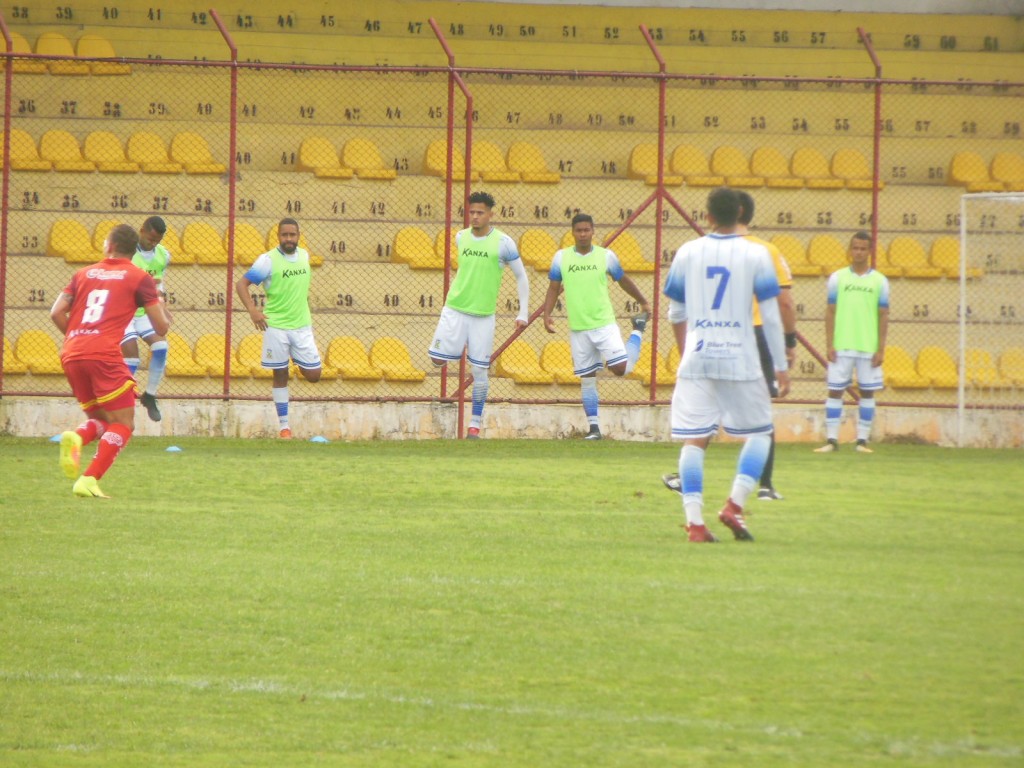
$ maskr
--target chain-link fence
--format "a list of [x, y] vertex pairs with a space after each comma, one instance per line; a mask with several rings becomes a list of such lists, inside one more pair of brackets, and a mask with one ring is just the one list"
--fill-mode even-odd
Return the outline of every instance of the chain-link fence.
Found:
[[[95, 260], [112, 223], [138, 224], [157, 214], [169, 225], [163, 243], [173, 256], [165, 281], [173, 320], [163, 398], [267, 398], [269, 385], [252, 324], [234, 294], [234, 283], [258, 255], [277, 246], [277, 222], [295, 217], [315, 268], [310, 297], [325, 376], [316, 385], [295, 380], [295, 398], [350, 400], [436, 400], [460, 395], [457, 365], [443, 375], [425, 354], [456, 265], [453, 233], [463, 226], [466, 190], [487, 190], [498, 200], [492, 223], [515, 239], [530, 276], [532, 324], [513, 338], [518, 296], [511, 275], [505, 275], [499, 299], [491, 401], [578, 402], [580, 385], [566, 365], [568, 332], [562, 307], [555, 312], [558, 334], [547, 334], [538, 318], [553, 252], [568, 243], [571, 216], [585, 211], [648, 299], [657, 299], [663, 270], [680, 244], [706, 223], [704, 205], [708, 189], [723, 184], [750, 189], [757, 202], [753, 232], [778, 244], [792, 268], [799, 330], [806, 346], [794, 375], [794, 401], [819, 402], [824, 392], [823, 349], [826, 276], [846, 264], [846, 243], [859, 229], [877, 234], [877, 265], [893, 282], [886, 399], [896, 403], [954, 405], [959, 381], [929, 375], [923, 352], [935, 346], [959, 360], [961, 194], [1024, 187], [1024, 142], [1020, 133], [1022, 84], [633, 73], [278, 65], [216, 62], [25, 58], [11, 59], [5, 95], [2, 328], [5, 342], [0, 394], [67, 395], [48, 309], [75, 269]], [[972, 227], [1003, 242], [997, 261], [970, 258], [970, 286], [1000, 306], [999, 321], [974, 309], [968, 316], [1007, 387], [964, 376], [975, 405], [1019, 404], [1021, 381], [998, 366], [1023, 344], [1019, 250], [1024, 217], [999, 212]], [[667, 402], [677, 353], [662, 308], [647, 331], [640, 365], [630, 377], [602, 379], [602, 402]], [[625, 336], [637, 305], [614, 285], [609, 289]], [[88, 76], [69, 77], [71, 66], [84, 67]], [[146, 346], [139, 379], [146, 377]]]

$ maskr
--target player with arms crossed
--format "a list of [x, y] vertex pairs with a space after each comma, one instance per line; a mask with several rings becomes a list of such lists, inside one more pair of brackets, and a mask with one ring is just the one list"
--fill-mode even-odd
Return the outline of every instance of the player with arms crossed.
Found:
[[731, 492], [718, 517], [739, 540], [754, 540], [743, 519], [743, 506], [761, 476], [769, 450], [772, 427], [771, 400], [764, 381], [752, 321], [752, 304], [755, 297], [759, 300], [765, 336], [774, 364], [780, 397], [788, 394], [790, 384], [777, 297], [780, 290], [770, 255], [764, 247], [746, 239], [736, 227], [741, 206], [735, 190], [719, 187], [708, 196], [708, 215], [713, 233], [684, 244], [673, 259], [663, 292], [670, 299], [669, 318], [682, 354], [671, 409], [673, 438], [685, 440], [678, 464], [688, 536], [690, 542], [717, 542], [703, 521], [703, 476], [705, 451], [721, 424], [727, 434], [745, 438]]
[[[261, 365], [273, 372], [272, 396], [279, 422], [279, 438], [290, 439], [288, 382], [290, 361], [294, 360], [302, 375], [308, 382], [318, 382], [321, 376], [322, 364], [313, 333], [308, 298], [312, 271], [308, 252], [298, 246], [300, 234], [297, 220], [285, 217], [278, 224], [279, 247], [258, 256], [248, 271], [236, 282], [236, 292], [249, 314], [256, 328], [264, 332]], [[262, 311], [257, 307], [249, 291], [252, 285], [261, 285], [266, 295], [266, 305]]]
[[470, 195], [467, 204], [470, 228], [457, 232], [458, 270], [443, 307], [428, 353], [433, 363], [438, 366], [459, 360], [465, 349], [473, 377], [471, 418], [466, 437], [479, 439], [483, 412], [489, 389], [489, 369], [495, 330], [495, 315], [503, 267], [508, 265], [516, 279], [520, 310], [515, 322], [516, 328], [525, 328], [528, 322], [529, 282], [515, 243], [511, 238], [490, 224], [495, 202], [490, 193], [476, 192]]
[[[143, 307], [154, 331], [161, 336], [168, 332], [169, 322], [153, 278], [130, 262], [138, 246], [138, 234], [126, 224], [113, 227], [104, 244], [104, 260], [79, 270], [52, 306], [50, 319], [65, 336], [61, 357], [62, 365], [75, 396], [89, 419], [75, 430], [62, 432], [60, 446], [60, 464], [67, 477], [76, 479], [72, 489], [75, 496], [107, 498], [97, 484], [130, 440], [134, 427], [136, 384], [121, 354], [120, 343], [124, 330], [138, 307]], [[100, 442], [95, 456], [85, 471], [79, 476], [81, 448], [98, 438]]]

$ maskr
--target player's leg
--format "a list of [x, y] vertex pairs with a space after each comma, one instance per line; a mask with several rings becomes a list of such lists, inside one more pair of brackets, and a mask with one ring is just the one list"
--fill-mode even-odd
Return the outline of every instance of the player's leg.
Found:
[[754, 540], [744, 521], [743, 509], [751, 493], [756, 487], [764, 469], [771, 443], [772, 422], [771, 401], [767, 390], [762, 381], [723, 381], [715, 382], [725, 432], [733, 436], [746, 438], [737, 463], [737, 468], [729, 496], [718, 518], [730, 529], [738, 540]]
[[840, 447], [838, 442], [843, 410], [843, 393], [852, 383], [853, 366], [854, 360], [847, 356], [838, 356], [836, 362], [829, 362], [827, 370], [828, 397], [825, 404], [826, 426], [826, 433], [827, 441], [825, 445], [814, 450], [819, 453], [827, 453], [837, 451]]
[[65, 475], [70, 479], [77, 479], [80, 474], [81, 449], [104, 433], [108, 425], [98, 416], [102, 412], [96, 403], [96, 395], [92, 386], [91, 361], [67, 361], [64, 366], [66, 375], [77, 400], [88, 418], [74, 430], [66, 430], [61, 434], [59, 463]]
[[145, 408], [150, 419], [157, 422], [161, 420], [162, 416], [158, 405], [156, 396], [166, 369], [169, 348], [166, 337], [156, 334], [147, 315], [135, 319], [135, 327], [138, 334], [150, 347], [150, 358], [146, 386], [140, 401]]
[[712, 384], [706, 380], [679, 379], [676, 384], [671, 405], [672, 438], [685, 440], [679, 456], [679, 476], [683, 510], [686, 518], [689, 541], [698, 543], [718, 541], [708, 529], [703, 518], [703, 489], [705, 452], [711, 438], [718, 429], [718, 410], [712, 390]]
[[[754, 328], [762, 370], [770, 397], [777, 397], [778, 391], [775, 379], [774, 365], [762, 326], [755, 326]], [[774, 489], [773, 478], [775, 451], [775, 434], [773, 430], [770, 436], [770, 446], [763, 473], [760, 478], [759, 500], [780, 500], [784, 498]]]
[[[581, 388], [581, 401], [588, 423], [588, 432], [584, 439], [597, 440], [602, 438], [599, 425], [599, 398], [596, 374], [602, 366], [601, 333], [602, 328], [588, 331], [570, 331], [570, 346], [575, 375], [580, 376]], [[617, 361], [620, 366], [624, 366], [624, 350], [622, 350]], [[621, 349], [621, 337], [618, 345]]]
[[861, 453], [873, 453], [872, 449], [867, 446], [869, 440], [875, 413], [875, 392], [883, 389], [883, 379], [881, 367], [872, 366], [870, 359], [858, 359], [857, 364], [857, 378], [860, 395], [860, 401], [858, 409], [857, 441], [856, 450]]
[[140, 364], [140, 354], [138, 344], [139, 336], [135, 328], [135, 318], [134, 317], [129, 322], [124, 332], [121, 342], [121, 353], [133, 377], [136, 373]]
[[470, 425], [467, 431], [467, 438], [479, 438], [482, 425], [482, 417], [489, 391], [489, 369], [495, 329], [495, 316], [475, 317], [463, 315], [463, 321], [466, 331], [465, 335], [467, 356], [473, 381], [472, 386], [472, 401]]
[[631, 322], [632, 328], [629, 338], [627, 339], [626, 346], [628, 360], [625, 373], [630, 373], [634, 370], [640, 355], [642, 343], [642, 337], [647, 323], [649, 319], [649, 313], [642, 312], [632, 318]]
[[107, 498], [100, 489], [98, 483], [130, 440], [134, 429], [136, 385], [123, 365], [103, 361], [94, 363], [92, 369], [93, 385], [96, 393], [95, 406], [89, 413], [95, 417], [95, 422], [92, 426], [98, 434], [100, 425], [105, 424], [106, 428], [99, 437], [96, 454], [73, 486], [75, 496]]
[[320, 380], [322, 371], [322, 363], [311, 326], [288, 332], [290, 355], [305, 380], [314, 383]]
[[447, 307], [443, 307], [428, 352], [431, 362], [436, 366], [441, 366], [460, 360], [466, 347], [469, 330], [469, 316]]
[[287, 331], [269, 327], [264, 331], [261, 358], [261, 366], [272, 371], [272, 398], [279, 423], [279, 436], [288, 440], [291, 436], [289, 421], [289, 398], [288, 383], [290, 358]]

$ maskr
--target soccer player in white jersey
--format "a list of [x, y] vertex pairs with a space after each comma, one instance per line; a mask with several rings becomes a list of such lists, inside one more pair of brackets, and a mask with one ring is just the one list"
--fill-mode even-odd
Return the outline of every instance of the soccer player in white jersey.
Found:
[[515, 323], [516, 328], [525, 328], [528, 322], [529, 282], [515, 243], [510, 237], [490, 224], [495, 202], [490, 193], [474, 192], [466, 203], [471, 228], [457, 232], [458, 271], [446, 298], [428, 353], [433, 363], [438, 366], [459, 360], [465, 349], [473, 377], [471, 419], [466, 438], [476, 439], [480, 437], [483, 411], [489, 388], [489, 369], [495, 330], [495, 315], [503, 268], [506, 264], [516, 278], [519, 303], [519, 311]]
[[771, 257], [765, 247], [746, 239], [737, 226], [741, 203], [735, 190], [723, 187], [709, 193], [708, 216], [713, 232], [680, 247], [669, 270], [663, 293], [670, 299], [668, 316], [682, 354], [672, 401], [672, 437], [684, 440], [679, 465], [688, 535], [690, 542], [717, 542], [703, 520], [703, 471], [705, 450], [721, 424], [727, 434], [745, 438], [731, 492], [718, 517], [738, 540], [754, 540], [743, 519], [743, 508], [750, 493], [756, 488], [769, 451], [772, 428], [771, 400], [764, 380], [752, 320], [752, 304], [755, 296], [759, 302], [765, 336], [775, 368], [779, 395], [786, 396], [790, 386], [782, 326], [777, 300], [780, 289]]
[[[300, 235], [299, 225], [295, 219], [285, 217], [278, 224], [279, 247], [259, 256], [248, 270], [236, 283], [236, 292], [248, 312], [256, 328], [264, 332], [261, 361], [262, 367], [270, 369], [273, 375], [272, 396], [278, 418], [281, 439], [291, 439], [288, 383], [290, 364], [293, 360], [304, 378], [310, 382], [318, 382], [321, 376], [322, 364], [313, 333], [308, 298], [312, 270], [308, 252], [298, 246]], [[252, 285], [261, 285], [266, 295], [266, 305], [262, 310], [257, 307], [249, 291]]]

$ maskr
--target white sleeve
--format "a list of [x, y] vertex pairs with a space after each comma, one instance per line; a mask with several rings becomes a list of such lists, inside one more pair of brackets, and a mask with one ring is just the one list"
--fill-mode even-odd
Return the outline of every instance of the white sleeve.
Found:
[[668, 318], [671, 324], [675, 325], [687, 321], [686, 305], [685, 304], [670, 298], [668, 310]]
[[529, 280], [521, 258], [517, 258], [507, 264], [516, 278], [520, 310], [517, 319], [523, 322], [528, 321], [529, 311], [529, 293], [530, 291]]

